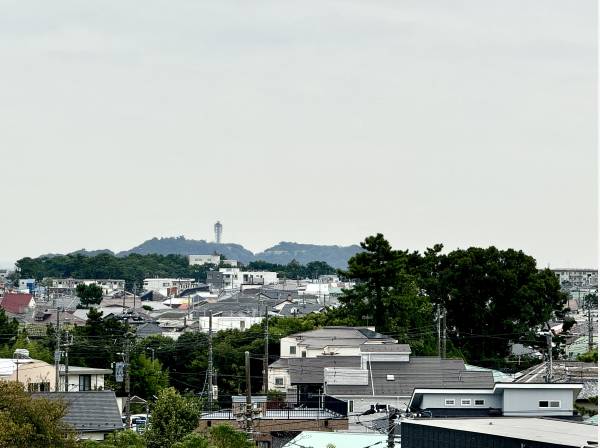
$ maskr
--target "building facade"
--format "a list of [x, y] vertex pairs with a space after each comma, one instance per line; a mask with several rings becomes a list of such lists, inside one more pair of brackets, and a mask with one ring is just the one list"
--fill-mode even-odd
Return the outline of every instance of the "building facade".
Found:
[[218, 266], [220, 263], [220, 255], [188, 255], [188, 261], [190, 266], [197, 265], [203, 265], [210, 264]]
[[598, 269], [584, 269], [566, 268], [564, 269], [552, 269], [552, 270], [559, 280], [560, 284], [563, 285], [573, 287], [598, 287]]

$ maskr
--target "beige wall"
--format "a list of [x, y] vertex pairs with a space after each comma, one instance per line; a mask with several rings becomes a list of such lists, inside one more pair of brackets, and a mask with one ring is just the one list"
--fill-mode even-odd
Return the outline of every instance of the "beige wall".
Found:
[[[18, 380], [23, 386], [26, 391], [29, 387], [35, 385], [43, 383], [49, 383], [50, 391], [55, 391], [55, 371], [54, 366], [42, 361], [27, 362], [27, 360], [21, 359], [18, 365]], [[17, 371], [15, 370], [11, 376], [2, 376], [1, 379], [8, 381], [17, 381]]]

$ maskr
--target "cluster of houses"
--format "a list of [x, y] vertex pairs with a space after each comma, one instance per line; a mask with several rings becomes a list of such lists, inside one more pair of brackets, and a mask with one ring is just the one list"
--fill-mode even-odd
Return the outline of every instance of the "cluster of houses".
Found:
[[[581, 446], [597, 440], [595, 427], [584, 424], [580, 412], [585, 407], [592, 415], [598, 408], [589, 398], [597, 397], [597, 365], [566, 360], [554, 361], [552, 383], [547, 382], [547, 364], [541, 358], [538, 365], [513, 375], [465, 364], [463, 360], [416, 356], [409, 345], [400, 343], [393, 336], [382, 334], [372, 327], [326, 327], [287, 336], [280, 340], [280, 357], [269, 364], [267, 373], [270, 395], [251, 395], [251, 423], [247, 416], [246, 397], [232, 397], [226, 406], [199, 416], [200, 429], [226, 423], [237, 428], [251, 426], [257, 445], [265, 448], [336, 445], [350, 448], [398, 443], [402, 433], [402, 447], [505, 446]], [[88, 310], [80, 308], [75, 292], [76, 285], [95, 283], [102, 287], [103, 297], [98, 307], [105, 317], [127, 318], [139, 338], [160, 334], [175, 339], [187, 332], [208, 332], [229, 329], [244, 330], [270, 316], [299, 316], [321, 312], [330, 306], [336, 306], [342, 289], [352, 287], [333, 276], [324, 276], [317, 280], [285, 281], [267, 272], [246, 272], [231, 263], [215, 271], [203, 285], [191, 279], [147, 278], [139, 295], [127, 292], [123, 280], [45, 279], [43, 290], [33, 281], [25, 281], [12, 291], [3, 291], [0, 306], [10, 317], [15, 317], [32, 337], [43, 334], [48, 325], [59, 320], [62, 325], [85, 325]], [[71, 405], [67, 419], [83, 438], [101, 440], [114, 431], [122, 430], [123, 400], [105, 387], [112, 370], [59, 365], [58, 373], [54, 365], [33, 359], [22, 351], [12, 359], [0, 359], [0, 380], [17, 381], [34, 396], [66, 399]], [[551, 439], [550, 425], [567, 435]], [[517, 347], [525, 356], [536, 357], [527, 347]], [[194, 263], [213, 263], [210, 259], [197, 258]], [[484, 440], [479, 445], [464, 440]]]

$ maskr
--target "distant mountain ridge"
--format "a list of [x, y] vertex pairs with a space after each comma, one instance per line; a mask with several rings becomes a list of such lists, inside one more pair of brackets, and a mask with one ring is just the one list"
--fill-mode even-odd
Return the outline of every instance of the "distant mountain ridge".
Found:
[[[312, 261], [323, 261], [336, 268], [346, 269], [348, 259], [362, 250], [358, 245], [345, 246], [304, 244], [292, 242], [281, 242], [276, 245], [256, 254], [246, 249], [242, 245], [233, 243], [219, 244], [202, 240], [187, 239], [182, 236], [176, 237], [152, 238], [128, 250], [116, 253], [117, 256], [126, 256], [131, 253], [168, 255], [173, 254], [186, 255], [219, 253], [230, 259], [235, 259], [245, 264], [254, 261], [262, 260], [270, 263], [285, 264], [295, 260], [301, 264], [306, 264]], [[107, 249], [89, 251], [82, 249], [71, 253], [87, 256], [93, 256], [102, 253], [114, 254]]]
[[302, 244], [293, 242], [280, 242], [280, 243], [259, 253], [255, 254], [256, 259], [278, 264], [286, 264], [295, 259], [295, 260], [304, 265], [312, 261], [323, 261], [336, 268], [346, 268], [348, 259], [357, 253], [362, 251], [361, 247], [357, 245], [346, 246]]

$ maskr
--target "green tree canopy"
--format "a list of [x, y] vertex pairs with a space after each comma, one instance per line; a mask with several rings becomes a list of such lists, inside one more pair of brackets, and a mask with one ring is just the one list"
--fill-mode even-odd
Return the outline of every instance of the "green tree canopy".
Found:
[[23, 386], [19, 383], [0, 381], [0, 448], [39, 448], [46, 447], [69, 448], [76, 446], [75, 435], [71, 428], [62, 421], [67, 411], [67, 405], [58, 401], [39, 398], [34, 398], [23, 390]]
[[80, 299], [82, 305], [87, 306], [95, 304], [99, 304], [101, 302], [103, 293], [102, 288], [98, 285], [93, 283], [88, 285], [82, 284], [78, 284], [76, 288], [76, 294]]
[[159, 392], [158, 398], [152, 410], [152, 419], [151, 424], [146, 434], [149, 448], [168, 448], [174, 446], [172, 445], [181, 440], [198, 426], [200, 411], [197, 400], [181, 396], [174, 388], [167, 388]]

